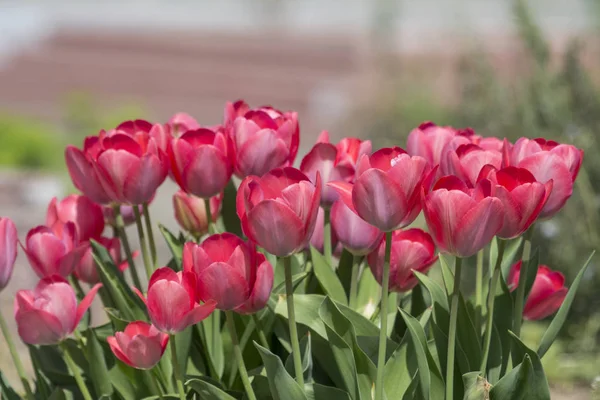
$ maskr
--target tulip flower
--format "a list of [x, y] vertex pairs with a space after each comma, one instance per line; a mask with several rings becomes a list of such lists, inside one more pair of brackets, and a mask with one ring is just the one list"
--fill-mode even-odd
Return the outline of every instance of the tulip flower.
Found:
[[261, 176], [273, 169], [292, 165], [298, 152], [299, 142], [299, 129], [296, 112], [282, 112], [270, 107], [264, 107], [246, 110], [247, 105], [238, 102], [237, 110], [231, 111], [236, 106], [226, 105], [224, 126], [228, 135], [232, 140], [234, 164], [234, 173], [241, 178], [252, 175]]
[[[418, 281], [413, 271], [424, 273], [428, 271], [438, 258], [435, 254], [435, 245], [430, 235], [420, 229], [397, 230], [392, 233], [392, 242], [390, 268], [389, 290], [396, 292], [404, 292], [408, 291], [416, 286]], [[381, 284], [385, 252], [385, 240], [381, 238], [378, 248], [367, 256], [367, 260], [373, 274], [377, 281]]]
[[112, 351], [117, 358], [126, 364], [134, 368], [141, 369], [151, 369], [159, 362], [165, 350], [169, 340], [169, 335], [161, 332], [154, 326], [143, 321], [135, 321], [128, 324], [125, 328], [123, 332], [116, 332], [114, 336], [108, 336], [107, 341]]
[[[540, 265], [533, 285], [527, 298], [523, 311], [523, 317], [528, 320], [537, 320], [545, 318], [558, 310], [562, 304], [567, 294], [568, 290], [564, 285], [565, 278], [559, 271], [553, 271], [545, 265]], [[519, 279], [522, 263], [522, 261], [518, 261], [511, 268], [508, 279], [508, 284], [511, 291], [513, 291], [518, 287]]]
[[474, 189], [468, 188], [466, 184], [455, 176], [448, 176], [440, 179], [434, 186], [432, 191], [423, 195], [423, 209], [428, 228], [439, 250], [459, 257], [469, 257], [487, 245], [491, 240], [502, 228], [504, 217], [504, 210], [501, 200], [491, 194], [495, 186], [487, 179], [480, 180]]
[[446, 149], [452, 141], [454, 147], [458, 147], [459, 145], [472, 143], [468, 136], [459, 134], [460, 131], [452, 127], [446, 126], [438, 126], [431, 122], [423, 122], [420, 126], [409, 133], [407, 141], [407, 152], [412, 156], [419, 156], [425, 158], [432, 167], [440, 164], [440, 161]]
[[156, 130], [152, 131], [153, 126], [145, 121], [138, 120], [124, 122], [115, 129], [108, 131], [101, 130], [98, 136], [87, 137], [84, 142], [83, 151], [71, 145], [67, 147], [65, 154], [68, 169], [74, 185], [87, 196], [97, 203], [106, 204], [113, 202], [133, 205], [148, 202], [152, 199], [156, 190], [167, 176], [168, 166], [164, 152], [160, 147], [159, 138], [155, 138]]
[[[198, 197], [186, 193], [180, 190], [173, 195], [173, 205], [176, 219], [181, 228], [190, 233], [195, 237], [199, 238], [208, 232], [208, 220], [206, 216], [206, 210], [205, 201]], [[215, 221], [220, 213], [221, 203], [223, 198], [222, 194], [210, 198], [211, 221]]]
[[242, 314], [254, 313], [264, 308], [268, 301], [273, 284], [273, 268], [262, 253], [256, 251], [255, 247], [231, 233], [224, 233], [210, 236], [199, 245], [189, 242], [185, 244], [183, 252], [183, 270], [195, 273], [197, 280], [197, 292], [199, 299], [205, 302], [212, 300], [217, 302], [216, 308], [227, 311], [232, 310]]
[[[78, 279], [89, 284], [95, 284], [100, 282], [100, 277], [95, 260], [94, 261], [92, 246], [88, 243], [84, 243], [85, 249], [80, 261], [73, 272]], [[127, 260], [123, 260], [121, 254], [121, 245], [118, 238], [98, 237], [100, 238], [93, 239], [106, 248], [114, 263], [119, 269], [122, 272], [129, 266]], [[132, 255], [133, 259], [140, 253], [136, 251]]]
[[329, 140], [329, 136], [327, 131], [323, 131], [317, 140], [317, 142], [310, 151], [303, 159], [300, 166], [300, 170], [307, 175], [312, 182], [316, 182], [316, 174], [320, 174], [322, 187], [321, 204], [325, 207], [330, 207], [338, 197], [337, 192], [332, 188], [325, 185], [329, 182], [332, 181], [354, 182], [356, 164], [360, 156], [371, 153], [371, 141], [364, 141], [354, 138], [344, 138], [336, 145], [331, 144]]
[[285, 257], [300, 251], [306, 247], [313, 233], [319, 208], [321, 189], [319, 176], [315, 186], [300, 170], [290, 167], [274, 169], [262, 177], [249, 176], [243, 180], [237, 192], [236, 205], [237, 213], [241, 221], [242, 229], [245, 235], [252, 241], [265, 249], [270, 253], [280, 257]]
[[190, 130], [196, 130], [201, 128], [200, 124], [193, 117], [188, 114], [183, 112], [180, 112], [173, 115], [166, 124], [170, 129], [173, 134], [173, 137], [179, 137], [184, 133]]
[[[319, 251], [319, 252], [324, 253], [324, 228], [325, 212], [323, 207], [319, 207], [316, 221], [314, 230], [309, 243], [306, 248], [306, 250], [310, 250], [310, 245]], [[341, 246], [334, 231], [332, 229], [331, 234], [331, 239], [333, 252], [336, 256], [340, 256], [343, 248]]]
[[209, 316], [215, 308], [216, 303], [213, 299], [201, 304], [196, 302], [196, 278], [194, 273], [188, 271], [184, 272], [176, 272], [166, 266], [155, 270], [150, 279], [146, 299], [135, 287], [134, 290], [147, 306], [149, 315], [153, 324], [159, 331], [169, 334], [174, 334], [185, 330], [188, 326], [196, 324]]
[[20, 290], [16, 295], [14, 307], [15, 311], [15, 317], [20, 337], [25, 343], [35, 345], [50, 345], [59, 343], [67, 337], [75, 330], [81, 319], [90, 306], [101, 285], [98, 284], [91, 288], [79, 304], [77, 304], [77, 298], [73, 288], [63, 279], [57, 276], [51, 276], [41, 280], [33, 291], [27, 290]]
[[240, 99], [235, 102], [227, 102], [225, 106], [224, 112], [223, 125], [227, 128], [231, 127], [237, 117], [243, 117], [250, 109], [249, 105], [245, 101]]
[[76, 228], [78, 240], [85, 241], [93, 238], [97, 238], [102, 234], [105, 224], [102, 207], [95, 203], [85, 196], [73, 194], [66, 197], [62, 200], [58, 202], [57, 198], [53, 198], [49, 204], [46, 216], [46, 225], [56, 231], [60, 235], [64, 224], [69, 221], [73, 222]]
[[[124, 222], [124, 226], [132, 225], [135, 221], [135, 215], [134, 211], [133, 206], [127, 205], [120, 205], [119, 210]], [[105, 223], [113, 227], [116, 227], [116, 222], [113, 207], [109, 206], [102, 206]], [[141, 205], [136, 206], [141, 214], [143, 211], [143, 206]]]
[[490, 165], [499, 169], [502, 164], [502, 153], [495, 150], [486, 150], [474, 144], [460, 145], [455, 151], [447, 151], [442, 158], [440, 164], [440, 174], [443, 176], [454, 175], [465, 182], [470, 187], [474, 187], [481, 171], [485, 165]]
[[205, 199], [215, 196], [222, 192], [229, 181], [233, 171], [232, 161], [230, 159], [230, 151], [228, 147], [228, 140], [223, 132], [215, 131], [205, 128], [185, 132], [178, 138], [172, 139], [169, 154], [172, 176], [183, 191]]
[[11, 219], [4, 217], [0, 217], [0, 291], [6, 287], [11, 277], [17, 256], [17, 247], [18, 239], [16, 226]]
[[78, 244], [75, 224], [71, 222], [67, 222], [63, 227], [61, 235], [56, 234], [53, 230], [45, 226], [39, 226], [30, 230], [27, 235], [25, 242], [25, 246], [22, 245], [30, 264], [35, 273], [41, 278], [57, 275], [66, 278], [75, 268], [83, 255], [84, 247]]
[[540, 215], [541, 218], [548, 218], [554, 215], [561, 209], [572, 194], [574, 182], [578, 174], [583, 158], [583, 151], [571, 145], [561, 144], [540, 138], [532, 140], [525, 138], [520, 138], [505, 155], [505, 163], [509, 165], [527, 169], [531, 172], [538, 182], [545, 183], [552, 180], [553, 184], [551, 193]]

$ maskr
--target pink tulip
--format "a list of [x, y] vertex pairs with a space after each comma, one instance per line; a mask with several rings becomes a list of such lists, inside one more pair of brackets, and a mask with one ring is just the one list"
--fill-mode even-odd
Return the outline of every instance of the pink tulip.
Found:
[[10, 218], [0, 217], [0, 291], [6, 287], [11, 277], [17, 256], [17, 248], [18, 238], [16, 226]]
[[161, 332], [152, 325], [142, 321], [135, 321], [128, 324], [123, 332], [116, 332], [114, 336], [107, 337], [107, 341], [114, 355], [120, 360], [131, 367], [144, 370], [153, 368], [161, 359], [169, 340], [169, 335]]
[[482, 169], [485, 165], [490, 165], [496, 168], [500, 168], [502, 164], [502, 152], [494, 150], [486, 150], [474, 144], [460, 145], [455, 151], [447, 151], [442, 158], [440, 164], [440, 174], [443, 176], [454, 175], [465, 182], [470, 187], [474, 187], [478, 177]]
[[439, 250], [459, 257], [469, 257], [487, 245], [491, 240], [502, 228], [504, 216], [503, 202], [492, 194], [494, 186], [489, 180], [485, 179], [480, 180], [474, 189], [468, 188], [466, 184], [455, 176], [447, 176], [438, 181], [431, 192], [422, 195], [423, 209], [428, 228]]
[[[173, 197], [173, 205], [176, 219], [181, 228], [198, 238], [208, 232], [208, 221], [206, 215], [206, 210], [205, 201], [198, 197], [186, 193], [180, 190]], [[211, 221], [216, 221], [220, 212], [223, 195], [221, 194], [210, 199]]]
[[[559, 271], [553, 271], [545, 265], [540, 265], [533, 285], [527, 298], [523, 313], [523, 317], [528, 320], [537, 320], [545, 318], [558, 310], [562, 304], [567, 294], [568, 290], [564, 285], [565, 278]], [[512, 266], [509, 274], [508, 283], [511, 291], [514, 291], [518, 286], [519, 279], [522, 261], [519, 261]]]
[[165, 179], [168, 171], [168, 166], [164, 152], [160, 147], [161, 139], [155, 137], [157, 129], [153, 130], [153, 125], [145, 121], [138, 120], [134, 121], [126, 121], [113, 130], [100, 132], [98, 136], [87, 137], [84, 142], [83, 151], [73, 146], [68, 146], [65, 153], [68, 170], [75, 186], [94, 201], [101, 204], [113, 202], [133, 205], [151, 201], [156, 190]]
[[80, 241], [85, 241], [94, 238], [99, 238], [104, 229], [105, 224], [102, 207], [95, 203], [85, 196], [73, 194], [66, 197], [62, 200], [58, 202], [57, 198], [53, 198], [49, 204], [46, 216], [46, 225], [56, 231], [60, 235], [64, 224], [69, 221], [73, 222], [76, 226], [77, 236]]
[[48, 345], [57, 344], [67, 337], [75, 330], [81, 319], [90, 306], [101, 284], [94, 285], [78, 305], [77, 298], [73, 289], [65, 280], [57, 276], [43, 278], [33, 291], [27, 290], [21, 290], [17, 292], [14, 305], [16, 322], [18, 327], [18, 332], [24, 343], [35, 345]]
[[[319, 252], [324, 253], [324, 225], [325, 213], [323, 207], [319, 207], [315, 224], [315, 228], [311, 237], [309, 243], [305, 249], [310, 251], [310, 245], [319, 251]], [[340, 256], [343, 249], [337, 238], [336, 234], [332, 228], [331, 233], [332, 251], [333, 255]]]
[[242, 115], [247, 105], [238, 102], [237, 110], [232, 111], [236, 106], [226, 105], [224, 126], [227, 133], [232, 140], [234, 164], [234, 173], [241, 178], [251, 175], [262, 176], [274, 168], [291, 166], [297, 154], [299, 145], [299, 129], [296, 112], [282, 112], [270, 107], [264, 107], [248, 110]]
[[285, 257], [300, 251], [306, 247], [314, 231], [318, 212], [321, 192], [320, 177], [317, 176], [317, 184], [313, 184], [301, 171], [291, 167], [274, 169], [262, 177], [248, 176], [242, 182], [237, 192], [236, 205], [237, 213], [240, 219], [244, 234], [252, 241], [262, 247], [270, 253], [280, 257]]
[[424, 122], [417, 128], [411, 131], [408, 137], [407, 144], [407, 152], [412, 156], [419, 156], [425, 158], [432, 167], [439, 165], [443, 154], [446, 149], [453, 142], [452, 146], [457, 147], [462, 144], [468, 144], [472, 142], [468, 136], [459, 134], [460, 131], [452, 127], [446, 126], [438, 126], [431, 122]]
[[183, 112], [180, 112], [173, 115], [166, 124], [170, 129], [173, 134], [173, 137], [179, 137], [184, 133], [190, 130], [196, 130], [201, 128], [200, 124], [193, 117], [188, 114]]
[[[100, 276], [97, 267], [96, 262], [94, 261], [92, 248], [88, 241], [84, 244], [85, 248], [82, 256], [73, 273], [78, 279], [89, 284], [95, 284], [100, 282]], [[100, 238], [93, 239], [106, 248], [114, 263], [119, 269], [122, 272], [129, 266], [127, 260], [123, 260], [121, 254], [121, 245], [118, 238], [98, 237]], [[134, 259], [139, 253], [138, 251], [134, 251], [132, 255]]]
[[[408, 291], [416, 286], [418, 281], [413, 271], [424, 273], [428, 271], [438, 258], [435, 254], [435, 245], [430, 235], [423, 231], [415, 228], [415, 229], [399, 230], [392, 232], [392, 241], [390, 267], [390, 272], [389, 291], [404, 292]], [[385, 240], [380, 240], [378, 248], [367, 256], [367, 260], [373, 274], [378, 282], [381, 284], [383, 267], [385, 258]]]
[[196, 324], [208, 317], [214, 310], [217, 304], [213, 299], [201, 304], [196, 302], [196, 288], [197, 284], [195, 274], [191, 272], [176, 272], [167, 267], [157, 269], [152, 275], [148, 285], [147, 299], [138, 290], [134, 289], [147, 306], [149, 315], [153, 324], [159, 331], [170, 334], [174, 334], [185, 330], [188, 326]]
[[189, 242], [185, 244], [183, 254], [183, 269], [194, 273], [197, 278], [197, 292], [200, 300], [205, 301], [215, 300], [217, 303], [216, 308], [223, 310], [233, 310], [239, 313], [246, 314], [254, 313], [265, 307], [269, 299], [273, 283], [273, 268], [262, 253], [256, 251], [255, 247], [230, 233], [211, 235], [199, 245]]
[[351, 183], [354, 181], [356, 164], [360, 156], [371, 153], [371, 141], [364, 141], [354, 138], [344, 138], [336, 145], [331, 144], [329, 140], [329, 136], [327, 131], [323, 131], [317, 140], [317, 142], [310, 151], [303, 159], [300, 166], [300, 170], [306, 174], [313, 183], [316, 182], [316, 176], [318, 172], [321, 178], [322, 190], [321, 204], [326, 207], [330, 207], [338, 197], [337, 191], [325, 185], [331, 181], [342, 181]]
[[[135, 223], [135, 219], [134, 206], [126, 205], [120, 205], [119, 209], [125, 226], [128, 226]], [[113, 227], [116, 227], [116, 222], [112, 206], [102, 206], [105, 223]], [[137, 208], [141, 214], [143, 211], [143, 206], [138, 204]]]
[[26, 236], [25, 246], [22, 245], [31, 266], [35, 273], [41, 278], [43, 278], [54, 275], [58, 275], [64, 278], [71, 274], [83, 255], [85, 248], [77, 242], [76, 228], [73, 222], [68, 222], [64, 225], [61, 236], [57, 234], [52, 230], [45, 226], [39, 226], [30, 230]]
[[552, 180], [553, 184], [551, 193], [540, 215], [541, 218], [549, 218], [558, 212], [572, 195], [573, 185], [579, 171], [583, 157], [583, 151], [571, 145], [561, 144], [540, 138], [532, 140], [525, 138], [519, 138], [510, 151], [505, 153], [505, 162], [509, 165], [527, 169], [531, 172], [538, 182], [545, 183]]
[[240, 99], [235, 102], [227, 102], [225, 106], [224, 112], [223, 125], [226, 128], [230, 128], [234, 122], [237, 117], [243, 117], [250, 109], [249, 105], [245, 101]]
[[201, 198], [209, 198], [217, 195], [223, 191], [233, 172], [232, 162], [228, 148], [228, 141], [224, 133], [210, 130], [206, 128], [202, 128], [192, 131], [188, 131], [178, 138], [172, 140], [169, 154], [172, 177], [184, 191]]

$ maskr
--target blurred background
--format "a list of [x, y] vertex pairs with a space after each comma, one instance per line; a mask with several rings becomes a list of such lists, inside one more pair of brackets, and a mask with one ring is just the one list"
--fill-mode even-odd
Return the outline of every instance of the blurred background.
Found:
[[[73, 190], [64, 166], [63, 152], [65, 144], [81, 145], [83, 137], [128, 119], [140, 118], [163, 123], [178, 110], [192, 114], [203, 126], [221, 123], [225, 101], [243, 98], [253, 106], [270, 104], [277, 108], [298, 110], [301, 127], [301, 155], [307, 152], [321, 130], [328, 129], [334, 139], [352, 135], [373, 140], [375, 146], [404, 145], [409, 131], [427, 119], [439, 124], [474, 128], [479, 135], [505, 137], [544, 137], [575, 144], [587, 152], [574, 194], [564, 210], [552, 220], [538, 225], [535, 239], [542, 247], [541, 260], [572, 280], [591, 250], [600, 246], [599, 210], [600, 162], [597, 137], [600, 127], [600, 0], [274, 0], [169, 1], [161, 0], [77, 1], [0, 1], [0, 214], [14, 218], [21, 234], [43, 222], [47, 204], [52, 196], [63, 196]], [[597, 256], [578, 294], [561, 340], [543, 360], [556, 398], [586, 399], [600, 382], [600, 276]], [[0, 296], [1, 310], [10, 316], [15, 290], [31, 287], [36, 282], [21, 253], [13, 282]], [[157, 221], [174, 228], [170, 200], [175, 187], [170, 183], [164, 187], [151, 208]], [[531, 341], [538, 341], [546, 326], [542, 323], [525, 325]], [[5, 351], [0, 351], [0, 370], [11, 364]]]

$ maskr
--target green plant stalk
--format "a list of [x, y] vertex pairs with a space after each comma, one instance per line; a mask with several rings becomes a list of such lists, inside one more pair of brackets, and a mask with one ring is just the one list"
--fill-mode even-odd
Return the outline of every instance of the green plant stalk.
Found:
[[358, 286], [360, 270], [361, 265], [359, 256], [353, 255], [352, 268], [349, 297], [349, 307], [356, 310], [356, 306], [358, 291]]
[[262, 346], [268, 349], [269, 349], [269, 344], [262, 327], [262, 325], [256, 313], [252, 313], [254, 314], [251, 314], [253, 322], [254, 322], [256, 331], [259, 337], [259, 340]]
[[255, 400], [257, 399], [250, 382], [248, 375], [247, 370], [245, 366], [242, 352], [239, 344], [236, 330], [235, 325], [234, 317], [232, 311], [225, 311], [226, 319], [232, 342], [234, 353], [236, 360], [238, 369], [244, 388], [249, 400]]
[[378, 355], [377, 372], [375, 391], [375, 400], [383, 400], [384, 389], [383, 385], [384, 377], [385, 361], [387, 338], [388, 306], [389, 284], [390, 267], [392, 240], [392, 232], [385, 232], [385, 260], [383, 268], [382, 281], [382, 294], [380, 306], [381, 325], [380, 329]]
[[114, 213], [116, 226], [115, 229], [117, 233], [124, 250], [129, 266], [129, 270], [134, 284], [137, 288], [141, 290], [142, 288], [141, 282], [134, 263], [131, 249], [127, 235], [125, 229], [123, 218], [120, 212], [120, 207], [117, 203], [113, 207], [113, 211]]
[[63, 341], [60, 345], [66, 362], [73, 375], [78, 386], [85, 400], [91, 400], [93, 399], [86, 385], [78, 368], [76, 364], [73, 360], [70, 354], [67, 346], [66, 346]]
[[452, 399], [454, 391], [453, 386], [454, 381], [455, 347], [459, 299], [462, 268], [462, 258], [456, 256], [455, 266], [454, 283], [454, 287], [451, 300], [451, 304], [449, 328], [447, 352], [446, 381], [446, 399]]
[[210, 198], [205, 198], [204, 200], [205, 210], [207, 221], [207, 227], [208, 233], [212, 235], [212, 234], [216, 233], [214, 223], [212, 219], [212, 215], [210, 205]]
[[292, 348], [292, 354], [296, 379], [303, 392], [304, 390], [304, 381], [302, 364], [296, 323], [295, 318], [295, 314], [293, 294], [294, 289], [293, 286], [291, 266], [291, 259], [290, 256], [283, 258], [284, 263], [285, 281], [286, 295], [290, 336]]
[[175, 335], [170, 335], [169, 342], [170, 342], [171, 354], [172, 358], [171, 359], [176, 381], [179, 396], [181, 400], [186, 400], [186, 396], [184, 388], [183, 377], [179, 364], [178, 360], [176, 344]]
[[332, 266], [332, 251], [331, 232], [330, 211], [330, 207], [324, 207], [324, 226], [323, 235], [324, 251], [324, 255], [326, 259], [330, 266]]
[[153, 270], [158, 267], [157, 262], [158, 261], [157, 256], [156, 244], [152, 227], [152, 223], [149, 211], [148, 203], [143, 203], [143, 213], [145, 221], [145, 225], [147, 233], [153, 267]]
[[488, 299], [487, 314], [485, 334], [483, 344], [482, 363], [481, 361], [480, 370], [481, 374], [485, 377], [488, 358], [491, 342], [491, 337], [493, 329], [493, 321], [495, 297], [499, 281], [501, 278], [501, 265], [505, 247], [505, 241], [500, 239], [498, 242], [498, 253], [488, 295]]
[[150, 384], [151, 389], [153, 393], [154, 394], [158, 395], [159, 399], [163, 399], [163, 391], [162, 391], [155, 375], [149, 370], [145, 371], [145, 372], [147, 376], [147, 380]]
[[148, 280], [149, 280], [153, 272], [151, 259], [149, 254], [143, 226], [142, 222], [141, 215], [137, 206], [133, 207], [135, 217], [137, 230], [144, 264]]
[[6, 342], [14, 364], [21, 381], [27, 397], [28, 399], [33, 400], [34, 398], [28, 379], [14, 342], [2, 313], [0, 311], [0, 330], [1, 330]]
[[514, 322], [513, 331], [519, 338], [522, 325], [523, 314], [525, 299], [525, 288], [528, 271], [528, 267], [531, 249], [531, 238], [533, 234], [533, 224], [525, 234], [524, 238], [521, 259], [522, 261], [518, 284], [516, 291], [514, 315]]
[[477, 336], [480, 340], [481, 330], [481, 324], [483, 308], [483, 267], [484, 249], [482, 249], [477, 253], [476, 274], [476, 287], [475, 310], [475, 325], [477, 333]]

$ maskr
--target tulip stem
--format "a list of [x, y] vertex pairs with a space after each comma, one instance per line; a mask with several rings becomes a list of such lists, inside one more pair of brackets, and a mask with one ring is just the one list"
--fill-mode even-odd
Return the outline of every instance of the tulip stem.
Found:
[[533, 226], [531, 226], [524, 236], [524, 239], [521, 258], [521, 267], [519, 277], [518, 286], [516, 290], [514, 324], [513, 331], [519, 338], [522, 324], [523, 313], [525, 300], [525, 289], [528, 271], [531, 246], [531, 239], [533, 231]]
[[259, 337], [259, 340], [262, 346], [268, 349], [269, 349], [269, 344], [264, 332], [262, 328], [262, 325], [259, 318], [256, 313], [252, 313], [252, 319], [255, 325], [255, 328]]
[[211, 210], [210, 203], [210, 198], [206, 198], [202, 200], [204, 200], [205, 210], [207, 222], [207, 228], [209, 235], [216, 233], [215, 230], [214, 223], [213, 223]]
[[91, 400], [93, 399], [85, 383], [77, 365], [73, 360], [71, 356], [67, 345], [63, 341], [60, 345], [63, 352], [64, 358], [68, 366], [71, 371], [80, 390], [84, 399], [87, 400]]
[[20, 378], [28, 399], [33, 400], [34, 398], [28, 379], [18, 353], [14, 342], [11, 335], [6, 322], [1, 312], [0, 313], [0, 330], [1, 330], [6, 342], [14, 364], [18, 374]]
[[152, 394], [158, 395], [159, 399], [164, 399], [162, 390], [161, 389], [156, 377], [150, 370], [147, 370], [146, 373], [147, 377], [150, 377], [147, 379], [150, 384], [151, 389], [153, 393]]
[[477, 332], [477, 336], [480, 342], [481, 330], [481, 326], [483, 303], [483, 267], [484, 249], [482, 249], [477, 253], [476, 274], [476, 287], [475, 294], [476, 292], [475, 305], [475, 327]]
[[141, 282], [134, 263], [132, 254], [129, 242], [125, 228], [124, 221], [122, 216], [120, 212], [120, 206], [117, 204], [113, 206], [113, 210], [115, 218], [116, 227], [115, 228], [117, 232], [126, 255], [127, 260], [129, 265], [129, 268], [134, 285], [139, 289], [143, 289], [142, 288]]
[[172, 364], [175, 375], [176, 382], [180, 400], [186, 400], [186, 396], [183, 383], [183, 377], [179, 363], [177, 353], [176, 342], [175, 335], [170, 335], [169, 341], [171, 350]]
[[460, 257], [456, 257], [455, 264], [454, 285], [451, 302], [450, 318], [448, 339], [447, 354], [446, 377], [446, 399], [453, 399], [454, 368], [455, 352], [455, 344], [457, 324], [458, 308], [462, 267], [462, 260]]
[[249, 400], [255, 400], [257, 399], [250, 382], [248, 375], [247, 370], [245, 366], [243, 356], [238, 340], [235, 324], [234, 317], [232, 311], [225, 311], [226, 319], [232, 342], [234, 353], [237, 363], [238, 369], [244, 388]]
[[147, 233], [153, 267], [153, 269], [157, 269], [157, 253], [155, 241], [153, 232], [151, 219], [149, 211], [148, 203], [146, 201], [143, 205], [143, 213], [145, 221], [145, 225]]
[[153, 270], [147, 246], [144, 230], [143, 226], [140, 212], [138, 207], [134, 206], [133, 208], [135, 216], [136, 223], [140, 245], [142, 253], [145, 268], [148, 280], [149, 280], [152, 274], [152, 270]]
[[379, 339], [378, 359], [377, 368], [377, 375], [375, 389], [375, 400], [382, 400], [384, 397], [384, 390], [383, 386], [384, 372], [386, 360], [385, 361], [387, 338], [388, 312], [387, 310], [388, 306], [389, 284], [390, 265], [392, 242], [392, 231], [390, 231], [385, 233], [385, 259], [382, 276], [382, 293], [380, 309], [380, 315], [381, 323]]
[[349, 306], [351, 309], [355, 309], [357, 300], [358, 288], [359, 277], [360, 271], [360, 267], [361, 265], [359, 256], [353, 255], [352, 267], [350, 287], [349, 298]]
[[293, 293], [294, 289], [293, 286], [291, 264], [291, 258], [288, 256], [283, 259], [284, 264], [286, 295], [288, 315], [288, 319], [293, 360], [296, 380], [304, 392], [304, 381], [302, 363], [296, 323], [295, 319], [295, 315]]
[[490, 286], [488, 296], [487, 317], [484, 341], [483, 346], [482, 361], [480, 367], [480, 372], [485, 376], [486, 373], [488, 357], [491, 343], [491, 337], [493, 329], [494, 306], [496, 294], [499, 281], [501, 277], [501, 269], [502, 259], [504, 254], [505, 244], [505, 240], [498, 240], [498, 253]]
[[323, 233], [324, 253], [325, 257], [328, 262], [331, 267], [332, 265], [332, 249], [331, 234], [330, 211], [330, 207], [324, 207], [324, 228]]

